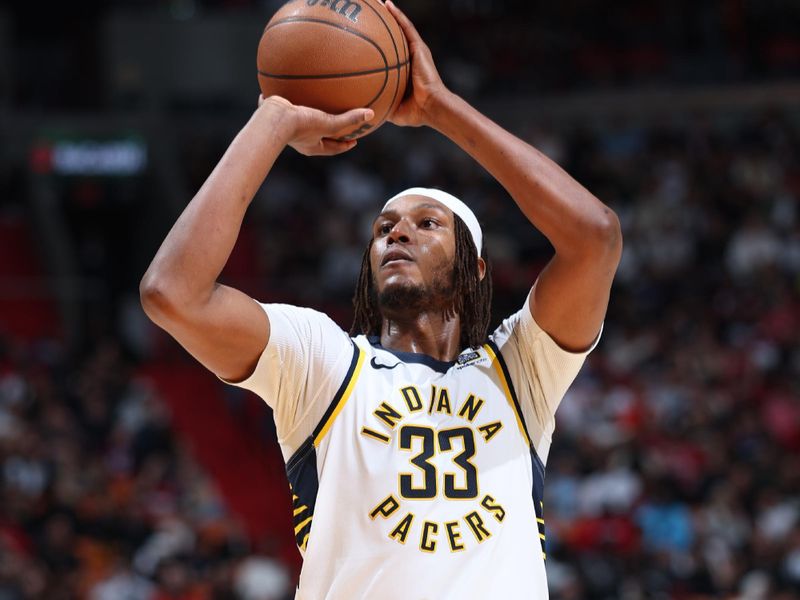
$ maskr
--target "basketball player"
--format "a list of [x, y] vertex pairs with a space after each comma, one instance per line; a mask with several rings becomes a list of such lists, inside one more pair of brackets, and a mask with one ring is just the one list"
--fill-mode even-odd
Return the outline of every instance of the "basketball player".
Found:
[[296, 598], [313, 600], [396, 599], [409, 600], [547, 598], [543, 479], [557, 405], [599, 337], [621, 248], [620, 226], [613, 212], [537, 150], [510, 134], [446, 89], [437, 73], [429, 51], [412, 24], [393, 4], [386, 2], [408, 37], [411, 52], [413, 91], [391, 118], [397, 126], [432, 126], [467, 152], [503, 185], [527, 219], [550, 239], [556, 253], [536, 280], [523, 306], [487, 337], [491, 295], [490, 274], [479, 223], [466, 204], [441, 190], [408, 189], [387, 201], [375, 220], [355, 296], [355, 321], [350, 336], [325, 315], [307, 308], [259, 303], [239, 291], [216, 283], [236, 240], [247, 207], [281, 151], [288, 145], [305, 154], [333, 155], [349, 150], [356, 144], [325, 137], [370, 118], [370, 110], [358, 109], [335, 117], [273, 97], [264, 99], [170, 232], [141, 283], [142, 300], [147, 314], [220, 378], [257, 393], [272, 407], [294, 502], [294, 531], [304, 562]]

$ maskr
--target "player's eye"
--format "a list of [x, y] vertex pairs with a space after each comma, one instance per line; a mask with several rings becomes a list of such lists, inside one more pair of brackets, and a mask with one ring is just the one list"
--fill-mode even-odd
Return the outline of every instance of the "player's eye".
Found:
[[379, 225], [377, 230], [380, 235], [387, 235], [391, 230], [393, 226], [392, 223], [388, 222], [384, 222]]
[[421, 227], [425, 229], [429, 229], [434, 227], [437, 224], [435, 220], [431, 218], [424, 218], [421, 222]]

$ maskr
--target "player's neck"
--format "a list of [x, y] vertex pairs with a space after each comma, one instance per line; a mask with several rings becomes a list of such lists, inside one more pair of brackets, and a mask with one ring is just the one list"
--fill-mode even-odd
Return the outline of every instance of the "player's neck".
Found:
[[405, 352], [421, 353], [442, 361], [453, 361], [461, 351], [460, 344], [460, 320], [458, 315], [449, 320], [445, 319], [441, 313], [437, 311], [433, 313], [422, 313], [408, 319], [394, 317], [390, 319], [383, 319], [380, 338], [381, 345], [385, 348]]

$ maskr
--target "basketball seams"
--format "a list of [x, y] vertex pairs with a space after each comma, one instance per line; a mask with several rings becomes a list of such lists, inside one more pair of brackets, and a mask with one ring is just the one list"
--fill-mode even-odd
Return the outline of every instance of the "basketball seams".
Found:
[[311, 22], [329, 25], [367, 40], [376, 45], [378, 45], [370, 38], [366, 37], [363, 33], [356, 29], [335, 22], [315, 17], [303, 17], [294, 16], [290, 17], [285, 17], [277, 21], [268, 24], [265, 28], [264, 33], [279, 25], [295, 22]]
[[404, 66], [400, 64], [389, 66], [387, 58], [381, 47], [373, 40], [360, 32], [334, 22], [310, 17], [287, 17], [267, 26], [264, 32], [279, 25], [300, 22], [309, 22], [329, 26], [351, 34], [370, 43], [379, 53], [384, 64], [384, 68], [367, 71], [348, 73], [311, 75], [287, 75], [266, 73], [258, 70], [259, 75], [267, 78], [280, 79], [318, 79], [341, 78], [384, 72], [384, 80], [378, 92], [365, 107], [370, 107], [383, 93], [388, 83], [390, 69], [398, 69]]
[[[360, 106], [379, 108], [380, 118], [371, 119], [366, 129], [376, 128], [386, 121], [402, 99], [400, 88], [401, 76], [405, 87], [410, 69], [410, 59], [405, 38], [401, 43], [397, 36], [404, 37], [402, 30], [386, 12], [382, 2], [380, 7], [371, 0], [362, 0], [361, 5], [369, 8], [363, 16], [375, 15], [356, 26], [338, 22], [325, 15], [304, 15], [295, 11], [267, 24], [262, 33], [262, 42], [259, 46], [259, 63], [256, 70], [264, 93], [280, 93], [281, 89], [289, 98], [298, 89], [298, 99], [306, 97], [311, 106], [330, 104], [324, 95], [311, 101], [315, 89], [326, 90], [329, 98], [340, 98], [342, 92], [336, 90], [347, 90], [352, 85], [364, 92], [375, 94], [369, 102]], [[297, 24], [298, 35], [322, 36], [308, 47], [312, 57], [321, 51], [320, 60], [304, 60], [299, 56], [288, 62], [279, 55], [273, 60], [273, 47], [269, 40], [285, 40], [273, 42], [278, 52], [287, 44], [291, 47], [295, 29], [291, 24]], [[384, 68], [377, 67], [377, 61], [368, 58], [366, 47], [358, 51], [361, 58], [344, 55], [339, 59], [338, 43], [349, 50], [360, 46], [353, 38], [347, 38], [348, 33], [364, 41], [377, 50]], [[267, 32], [284, 25], [291, 26], [283, 33], [273, 33], [270, 39]], [[390, 98], [387, 92], [393, 74], [395, 78], [395, 87]], [[395, 56], [395, 65], [388, 64], [393, 49]], [[304, 70], [318, 71], [310, 74], [301, 74]], [[382, 36], [382, 28], [388, 36], [388, 40]], [[363, 135], [363, 128], [353, 133]], [[364, 83], [349, 83], [363, 79]]]
[[[404, 61], [403, 65], [406, 66], [410, 64], [410, 59], [409, 50], [406, 38], [404, 34], [401, 29], [401, 36], [403, 45], [404, 55]], [[410, 76], [407, 72], [406, 77]], [[405, 90], [408, 91], [408, 86]], [[402, 97], [401, 100], [402, 103]]]
[[[371, 9], [380, 20], [386, 29], [394, 49], [396, 57], [396, 62], [399, 67], [401, 63], [396, 41], [390, 27], [388, 25], [378, 10], [371, 4], [370, 0], [363, 0], [364, 4]], [[398, 67], [396, 84], [392, 99], [384, 116], [380, 119], [379, 123], [383, 123], [387, 119], [389, 115], [395, 108], [395, 103], [399, 89], [400, 79], [400, 69]]]
[[369, 70], [344, 73], [324, 74], [295, 75], [287, 74], [281, 74], [269, 73], [258, 70], [258, 75], [268, 78], [292, 80], [293, 79], [303, 80], [308, 79], [333, 79], [346, 78], [364, 75], [369, 75], [392, 70], [404, 68], [408, 65], [408, 61], [396, 65]]
[[[349, 27], [340, 25], [334, 22], [310, 17], [287, 17], [269, 25], [265, 28], [264, 33], [275, 26], [295, 22], [311, 22], [330, 26], [352, 34], [372, 44], [378, 51], [381, 55], [387, 70], [396, 69], [407, 66], [409, 62], [408, 53], [406, 50], [406, 59], [401, 63], [395, 46], [395, 51], [397, 63], [393, 65], [389, 65], [384, 52], [376, 42], [362, 33]], [[395, 43], [392, 37], [393, 44]]]
[[[373, 40], [360, 32], [334, 22], [310, 17], [287, 17], [269, 25], [265, 28], [265, 32], [279, 25], [291, 23], [306, 22], [319, 24], [329, 26], [344, 31], [368, 42], [378, 51], [384, 64], [384, 68], [375, 70], [374, 73], [384, 72], [384, 77], [383, 82], [377, 93], [366, 106], [366, 108], [370, 107], [383, 93], [389, 80], [389, 69], [394, 67], [389, 67], [386, 56], [381, 47]], [[339, 78], [340, 75], [351, 75], [349, 74], [328, 74], [321, 77], [318, 75], [310, 75], [293, 77], [291, 76], [274, 76], [271, 78], [292, 79], [318, 79]], [[258, 74], [269, 78], [270, 74], [263, 74], [259, 69]]]
[[[359, 76], [374, 82], [371, 86], [368, 93], [374, 94], [370, 99], [358, 104], [358, 108], [370, 108], [381, 98], [382, 94], [385, 89], [385, 85], [381, 88], [381, 82], [385, 82], [385, 78], [378, 73], [373, 73]], [[339, 80], [335, 79], [314, 79], [316, 80], [305, 80], [319, 82], [323, 84], [334, 84]], [[319, 109], [329, 111], [334, 110], [334, 114], [339, 114], [350, 109], [349, 107], [340, 107], [336, 109], [323, 108]], [[274, 82], [281, 82], [286, 80], [275, 79]], [[281, 95], [281, 91], [275, 91], [274, 93]], [[285, 97], [291, 102], [291, 97]]]
[[384, 69], [387, 70], [390, 68], [385, 54], [382, 49], [375, 41], [358, 31], [331, 21], [308, 17], [287, 17], [268, 26], [265, 30], [265, 32], [279, 25], [302, 22], [314, 23], [329, 26], [344, 31], [368, 42], [378, 51], [384, 63]]
[[[306, 17], [290, 17], [274, 23], [266, 29], [282, 24], [287, 23], [307, 22], [322, 24], [346, 31], [372, 44], [381, 56], [384, 65], [384, 69], [376, 69], [370, 72], [340, 73], [334, 73], [323, 75], [281, 75], [265, 73], [259, 70], [258, 74], [269, 79], [295, 80], [314, 79], [320, 80], [325, 79], [340, 79], [362, 75], [372, 75], [383, 72], [383, 82], [377, 92], [372, 98], [363, 108], [369, 108], [382, 96], [387, 84], [389, 81], [389, 69], [394, 69], [400, 67], [397, 65], [390, 67], [381, 47], [372, 40], [359, 32], [351, 30], [336, 23], [332, 23], [328, 21]], [[383, 119], [377, 123], [382, 123]]]

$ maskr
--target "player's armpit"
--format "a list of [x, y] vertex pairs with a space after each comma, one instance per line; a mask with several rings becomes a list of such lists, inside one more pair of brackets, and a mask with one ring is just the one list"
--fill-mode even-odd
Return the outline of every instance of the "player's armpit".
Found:
[[143, 308], [150, 319], [166, 331], [203, 365], [218, 376], [228, 381], [236, 382], [246, 379], [253, 371], [269, 339], [270, 329], [269, 320], [265, 312], [252, 298], [233, 288], [218, 284], [204, 303], [182, 303], [171, 300], [169, 293], [164, 292], [157, 284], [143, 282], [140, 291]]

